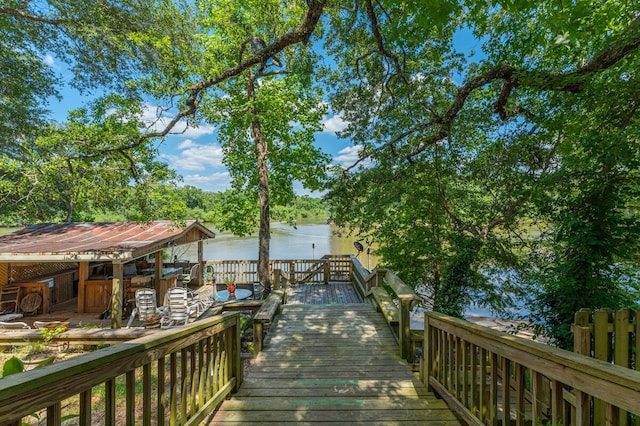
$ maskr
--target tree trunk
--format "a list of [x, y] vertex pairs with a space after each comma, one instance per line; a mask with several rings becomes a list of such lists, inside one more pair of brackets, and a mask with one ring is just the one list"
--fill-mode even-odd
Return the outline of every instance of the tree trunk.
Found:
[[[251, 108], [254, 117], [251, 124], [252, 137], [255, 143], [255, 152], [258, 171], [258, 188], [260, 215], [259, 232], [259, 248], [257, 272], [261, 287], [265, 289], [265, 294], [269, 294], [271, 290], [271, 284], [269, 267], [270, 253], [270, 223], [269, 190], [268, 151], [267, 142], [264, 138], [261, 129], [259, 113], [253, 104]], [[247, 89], [248, 98], [251, 103], [255, 97], [255, 75], [251, 74]]]

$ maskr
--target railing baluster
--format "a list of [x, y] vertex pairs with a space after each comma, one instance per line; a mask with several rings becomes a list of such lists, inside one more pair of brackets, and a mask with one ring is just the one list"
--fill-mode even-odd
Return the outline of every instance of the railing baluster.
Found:
[[116, 420], [116, 383], [115, 378], [108, 380], [104, 383], [105, 389], [105, 424], [115, 424]]
[[470, 343], [470, 355], [471, 359], [470, 372], [470, 397], [468, 405], [474, 415], [479, 416], [479, 409], [478, 380], [478, 370], [479, 366], [478, 361], [478, 349], [476, 345]]
[[60, 425], [62, 421], [61, 410], [61, 403], [57, 402], [47, 407], [47, 426], [55, 426]]
[[133, 425], [135, 422], [135, 398], [136, 394], [135, 389], [135, 376], [136, 370], [132, 370], [126, 373], [125, 387], [126, 389], [126, 425]]
[[143, 379], [143, 393], [142, 397], [143, 403], [143, 426], [150, 426], [151, 424], [151, 364], [149, 363], [144, 364], [142, 369]]
[[543, 423], [542, 411], [542, 400], [544, 396], [543, 385], [543, 380], [542, 375], [538, 372], [529, 369], [531, 377], [531, 398], [532, 424], [536, 425]]
[[206, 376], [205, 359], [205, 355], [204, 346], [205, 342], [199, 340], [198, 345], [198, 370], [197, 368], [198, 375], [197, 408], [199, 409], [203, 408], [205, 403], [206, 397], [205, 384]]
[[488, 418], [488, 400], [487, 377], [487, 352], [485, 348], [481, 347], [479, 349], [479, 360], [478, 364], [479, 384], [479, 406], [479, 418], [482, 422], [486, 422]]
[[606, 420], [606, 425], [616, 426], [619, 425], [620, 417], [620, 410], [616, 407], [611, 404], [605, 404]]
[[502, 424], [505, 426], [509, 424], [510, 417], [511, 385], [511, 375], [510, 371], [511, 363], [508, 358], [501, 357], [502, 367], [502, 400], [503, 416], [503, 420]]
[[590, 410], [589, 395], [585, 393], [578, 390], [574, 390], [575, 394], [576, 404], [575, 409], [576, 415], [575, 420], [575, 424], [579, 426], [586, 425], [590, 425]]
[[453, 334], [447, 333], [447, 351], [448, 355], [447, 360], [447, 378], [449, 385], [449, 390], [452, 391], [455, 389], [454, 384], [454, 363], [455, 357], [454, 338]]
[[497, 417], [498, 409], [497, 411], [498, 397], [498, 372], [499, 368], [498, 363], [498, 353], [489, 352], [490, 362], [489, 393], [489, 416], [490, 424], [497, 425]]
[[180, 352], [180, 392], [181, 390], [179, 417], [180, 415], [180, 423], [181, 425], [185, 423], [187, 419], [188, 399], [188, 373], [187, 360], [188, 356], [187, 349], [183, 348]]
[[462, 399], [461, 397], [462, 402], [465, 407], [469, 407], [469, 380], [470, 376], [469, 372], [470, 360], [470, 346], [468, 342], [462, 340]]
[[197, 361], [196, 348], [196, 344], [189, 346], [190, 370], [190, 388], [188, 396], [189, 402], [190, 414], [193, 415], [197, 410], [197, 373], [196, 369]]
[[461, 346], [461, 341], [458, 337], [454, 337], [453, 341], [454, 343], [454, 386], [456, 398], [460, 400], [462, 395], [461, 370], [462, 353]]
[[563, 387], [562, 383], [556, 380], [552, 380], [552, 424], [555, 425], [566, 424], [566, 417], [564, 413], [564, 406]]
[[514, 380], [517, 386], [516, 401], [516, 426], [524, 426], [525, 422], [525, 371], [524, 367], [520, 363], [516, 363], [514, 367]]
[[156, 421], [158, 426], [164, 426], [165, 422], [166, 407], [165, 400], [167, 394], [166, 392], [165, 383], [166, 365], [164, 355], [157, 360], [157, 369], [156, 367], [157, 375], [157, 417]]
[[173, 426], [177, 424], [177, 415], [178, 417], [177, 408], [178, 404], [177, 399], [178, 377], [177, 379], [177, 353], [173, 352], [170, 356], [170, 417], [169, 424]]
[[92, 423], [91, 397], [92, 393], [91, 388], [80, 393], [79, 400], [79, 426], [90, 426]]

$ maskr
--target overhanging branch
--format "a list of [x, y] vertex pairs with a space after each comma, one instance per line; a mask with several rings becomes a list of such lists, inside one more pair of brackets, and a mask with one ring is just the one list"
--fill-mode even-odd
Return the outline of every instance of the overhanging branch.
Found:
[[[593, 56], [591, 60], [584, 65], [572, 71], [566, 72], [556, 72], [521, 69], [509, 64], [502, 63], [498, 64], [481, 74], [477, 75], [459, 88], [445, 113], [436, 120], [420, 123], [377, 148], [372, 153], [396, 144], [413, 134], [433, 126], [433, 133], [406, 156], [407, 160], [420, 154], [429, 147], [448, 138], [451, 133], [451, 129], [456, 118], [473, 92], [490, 84], [503, 81], [503, 87], [499, 96], [493, 106], [494, 111], [503, 118], [507, 118], [506, 105], [516, 88], [524, 87], [541, 91], [572, 93], [579, 93], [583, 91], [587, 83], [596, 75], [614, 66], [631, 54], [637, 51], [640, 46], [640, 16], [630, 25], [628, 33], [614, 41], [606, 48]], [[345, 170], [350, 170], [370, 156], [361, 158], [353, 165]]]

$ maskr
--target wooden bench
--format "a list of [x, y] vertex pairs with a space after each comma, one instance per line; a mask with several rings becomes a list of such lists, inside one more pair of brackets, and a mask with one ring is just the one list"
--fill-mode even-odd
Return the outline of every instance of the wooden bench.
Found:
[[390, 325], [397, 326], [399, 323], [400, 314], [399, 310], [386, 290], [382, 287], [374, 287], [371, 289], [371, 293], [375, 300], [377, 305], [377, 310], [381, 312], [385, 317], [387, 321]]
[[284, 290], [273, 290], [264, 301], [262, 305], [255, 314], [253, 318], [254, 336], [254, 349], [256, 354], [262, 351], [264, 335], [264, 324], [271, 322], [276, 314], [279, 310], [284, 298], [285, 293]]

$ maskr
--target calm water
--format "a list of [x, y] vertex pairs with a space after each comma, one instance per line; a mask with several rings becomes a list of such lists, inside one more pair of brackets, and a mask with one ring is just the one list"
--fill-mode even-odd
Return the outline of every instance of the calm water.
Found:
[[[298, 259], [318, 259], [327, 254], [335, 255], [344, 254], [358, 255], [358, 252], [354, 246], [355, 238], [347, 237], [340, 237], [335, 234], [335, 227], [327, 224], [299, 224], [296, 228], [280, 223], [273, 223], [271, 227], [270, 258], [279, 260]], [[204, 260], [258, 260], [258, 239], [256, 234], [249, 237], [238, 237], [228, 233], [219, 233], [214, 230], [217, 238], [204, 241]], [[192, 261], [197, 261], [197, 243], [186, 246], [169, 249], [168, 253], [171, 257], [175, 256]], [[378, 259], [372, 255], [367, 255], [367, 250], [365, 245], [365, 251], [357, 256], [365, 268], [372, 269], [377, 265]]]

